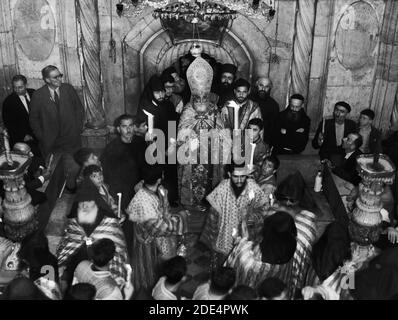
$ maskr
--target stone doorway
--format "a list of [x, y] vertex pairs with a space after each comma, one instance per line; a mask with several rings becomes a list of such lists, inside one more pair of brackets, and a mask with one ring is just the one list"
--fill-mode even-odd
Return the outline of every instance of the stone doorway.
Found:
[[[128, 113], [135, 114], [138, 107], [139, 96], [150, 77], [155, 74], [159, 74], [166, 68], [172, 65], [179, 67], [179, 58], [188, 53], [192, 43], [192, 39], [188, 39], [175, 44], [173, 44], [167, 32], [159, 25], [159, 29], [154, 32], [155, 27], [150, 29], [152, 32], [145, 35], [146, 40], [143, 41], [144, 35], [130, 34], [124, 39], [123, 61], [125, 96], [125, 108]], [[227, 29], [223, 41], [221, 45], [217, 43], [207, 40], [200, 40], [203, 48], [203, 52], [212, 57], [219, 63], [232, 63], [238, 66], [237, 76], [251, 81], [253, 74], [253, 59], [247, 47], [232, 31]], [[140, 37], [141, 43], [137, 41]], [[153, 24], [158, 24], [154, 20]]]

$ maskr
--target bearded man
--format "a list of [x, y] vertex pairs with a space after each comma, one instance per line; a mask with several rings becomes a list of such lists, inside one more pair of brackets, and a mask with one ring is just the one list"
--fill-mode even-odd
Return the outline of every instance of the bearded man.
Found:
[[232, 85], [236, 78], [237, 67], [235, 65], [226, 63], [222, 65], [220, 69], [220, 78], [217, 83], [213, 84], [212, 91], [219, 96], [217, 104], [220, 109], [224, 106], [225, 102], [233, 98], [233, 89]]
[[278, 114], [274, 135], [274, 140], [276, 152], [280, 154], [299, 154], [305, 149], [309, 138], [310, 120], [303, 108], [304, 98], [301, 94], [295, 94], [290, 97], [288, 108]]
[[234, 233], [238, 236], [248, 236], [249, 226], [257, 224], [267, 215], [267, 210], [269, 207], [269, 202], [264, 193], [254, 180], [248, 178], [249, 174], [249, 169], [245, 166], [232, 164], [228, 173], [229, 178], [222, 181], [207, 197], [211, 207], [200, 241], [213, 251], [213, 267], [220, 265], [225, 261], [232, 249], [234, 244], [233, 237]]
[[60, 282], [64, 292], [72, 282], [74, 272], [78, 264], [84, 260], [89, 260], [89, 256], [88, 252], [91, 246], [95, 241], [103, 238], [107, 238], [115, 242], [116, 250], [114, 257], [110, 263], [109, 270], [112, 276], [120, 286], [125, 283], [127, 276], [127, 271], [124, 266], [127, 262], [127, 255], [125, 239], [123, 232], [117, 219], [113, 217], [107, 216], [107, 212], [99, 209], [96, 200], [96, 196], [90, 192], [85, 193], [79, 193], [77, 197], [78, 207], [76, 216], [68, 220], [65, 233], [58, 246], [57, 251], [58, 265], [66, 267]]
[[[185, 107], [181, 117], [178, 129], [178, 135], [179, 153], [182, 148], [189, 146], [189, 150], [185, 150], [185, 154], [189, 153], [189, 159], [183, 164], [180, 160], [179, 173], [179, 185], [181, 204], [188, 206], [194, 206], [198, 209], [204, 211], [205, 207], [203, 202], [205, 198], [214, 187], [219, 183], [222, 178], [222, 171], [221, 158], [224, 144], [220, 141], [220, 148], [214, 151], [209, 140], [203, 140], [205, 130], [212, 134], [211, 130], [216, 130], [217, 138], [223, 138], [225, 142], [228, 138], [228, 131], [223, 132], [224, 127], [216, 105], [210, 101], [210, 88], [213, 75], [213, 71], [210, 65], [202, 58], [198, 57], [192, 62], [187, 71], [187, 79], [192, 93], [191, 100]], [[217, 152], [220, 163], [212, 164], [212, 155]], [[207, 152], [207, 162], [203, 163], [201, 155]], [[205, 141], [209, 142], [207, 146], [203, 142]]]
[[287, 177], [279, 186], [276, 192], [277, 203], [268, 211], [268, 215], [261, 224], [257, 224], [254, 233], [258, 235], [252, 240], [245, 236], [237, 237], [234, 242], [234, 247], [227, 261], [226, 265], [237, 270], [237, 284], [241, 284], [256, 288], [265, 278], [276, 277], [283, 281], [287, 286], [287, 298], [292, 300], [296, 289], [304, 287], [307, 283], [306, 275], [311, 265], [311, 254], [316, 235], [315, 214], [302, 208], [307, 206], [305, 196], [305, 183], [300, 173], [296, 173]]
[[272, 81], [269, 78], [261, 77], [256, 80], [254, 89], [249, 97], [252, 100], [258, 104], [260, 108], [263, 121], [264, 129], [264, 141], [268, 143], [273, 145], [271, 137], [272, 133], [275, 129], [276, 120], [278, 116], [279, 110], [279, 105], [271, 96], [271, 91], [273, 87]]
[[[233, 98], [229, 100], [233, 101], [240, 106], [239, 109], [239, 119], [238, 123], [239, 127], [238, 129], [244, 130], [249, 128], [249, 121], [252, 119], [258, 118], [262, 120], [261, 112], [259, 107], [257, 103], [249, 99], [250, 90], [250, 86], [249, 82], [241, 78], [233, 83]], [[230, 129], [234, 129], [234, 109], [230, 107], [230, 101], [226, 101], [221, 111], [221, 115], [224, 122], [226, 128]]]

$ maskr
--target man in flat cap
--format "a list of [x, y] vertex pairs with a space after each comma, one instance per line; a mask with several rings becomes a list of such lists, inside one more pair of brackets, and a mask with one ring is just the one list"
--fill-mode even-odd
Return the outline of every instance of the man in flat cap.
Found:
[[221, 116], [224, 122], [226, 128], [231, 129], [238, 129], [234, 127], [234, 108], [231, 107], [231, 103], [235, 102], [239, 107], [239, 122], [238, 120], [239, 129], [243, 130], [248, 129], [249, 125], [249, 121], [252, 119], [258, 118], [262, 120], [261, 111], [257, 103], [249, 99], [250, 89], [250, 83], [244, 79], [240, 78], [233, 83], [233, 97], [225, 102], [223, 107], [221, 111]]
[[216, 93], [219, 97], [218, 103], [217, 103], [220, 108], [222, 108], [227, 100], [233, 98], [233, 90], [232, 85], [236, 78], [237, 67], [235, 65], [226, 63], [221, 66], [220, 73], [220, 77], [218, 83], [215, 84], [212, 89], [212, 92]]
[[382, 153], [381, 140], [381, 133], [378, 129], [373, 126], [373, 121], [375, 117], [374, 111], [370, 109], [363, 109], [360, 114], [358, 124], [358, 131], [363, 139], [363, 143], [360, 149], [363, 153]]
[[314, 138], [311, 145], [316, 149], [319, 149], [319, 153], [321, 160], [328, 159], [333, 162], [337, 162], [336, 165], [344, 156], [344, 151], [342, 145], [343, 138], [347, 136], [351, 133], [357, 132], [356, 124], [353, 120], [346, 119], [351, 110], [350, 105], [343, 101], [335, 103], [333, 115], [333, 119], [323, 119], [319, 124]]
[[304, 97], [299, 94], [293, 94], [290, 98], [288, 107], [279, 113], [276, 125], [273, 140], [275, 144], [274, 146], [278, 154], [300, 154], [305, 148], [309, 138], [310, 120], [303, 108], [304, 102]]

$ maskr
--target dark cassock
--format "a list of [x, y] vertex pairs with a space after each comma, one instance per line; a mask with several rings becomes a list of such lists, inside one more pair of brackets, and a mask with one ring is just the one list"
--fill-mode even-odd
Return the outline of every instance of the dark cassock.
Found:
[[[142, 117], [142, 113], [146, 112], [152, 114], [154, 118], [154, 128], [162, 131], [165, 134], [166, 150], [169, 144], [168, 129], [169, 122], [174, 122], [175, 128], [177, 128], [177, 121], [178, 115], [175, 111], [174, 105], [169, 100], [165, 99], [165, 88], [160, 77], [155, 75], [152, 76], [144, 93], [143, 94], [141, 109], [139, 116]], [[164, 186], [168, 191], [169, 201], [171, 205], [174, 205], [178, 198], [177, 188], [178, 190], [177, 166], [172, 164], [169, 166], [167, 157], [166, 156], [164, 167]], [[176, 139], [176, 135], [172, 138]]]
[[223, 107], [226, 101], [234, 99], [234, 94], [232, 85], [236, 75], [237, 69], [236, 65], [226, 63], [221, 66], [220, 71], [220, 78], [216, 80], [212, 87], [212, 92], [218, 95], [218, 100], [217, 104], [219, 108]]
[[276, 152], [280, 154], [298, 154], [302, 152], [305, 148], [307, 144], [309, 136], [310, 122], [310, 118], [306, 114], [303, 108], [296, 112], [292, 111], [289, 106], [288, 108], [278, 114], [274, 140]]
[[279, 113], [279, 105], [269, 94], [264, 91], [259, 91], [257, 90], [248, 97], [259, 105], [263, 121], [264, 129], [264, 141], [269, 144], [273, 145], [271, 137], [273, 131], [274, 133], [276, 121]]
[[122, 193], [121, 207], [123, 211], [128, 205], [134, 194], [134, 187], [140, 180], [139, 168], [136, 162], [134, 154], [135, 153], [130, 143], [123, 142], [120, 136], [118, 136], [106, 146], [101, 156], [101, 160], [105, 182], [109, 185], [109, 189], [112, 196], [117, 200], [117, 193]]

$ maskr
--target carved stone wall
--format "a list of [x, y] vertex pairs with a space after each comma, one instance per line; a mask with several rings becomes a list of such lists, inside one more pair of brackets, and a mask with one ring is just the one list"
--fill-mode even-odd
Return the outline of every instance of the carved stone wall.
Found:
[[[239, 60], [241, 75], [255, 80], [259, 76], [270, 76], [274, 83], [272, 94], [284, 109], [291, 86], [303, 87], [297, 91], [308, 91], [307, 112], [311, 117], [313, 131], [323, 114], [331, 115], [334, 103], [338, 100], [345, 100], [353, 106], [351, 117], [356, 119], [361, 109], [371, 106], [377, 113], [376, 124], [385, 127], [397, 105], [396, 63], [397, 59], [397, 3], [392, 0], [299, 0], [279, 0], [275, 2], [277, 13], [272, 21], [250, 19], [240, 14], [230, 29], [230, 38], [220, 47], [210, 45], [205, 48], [209, 53], [223, 59]], [[82, 88], [83, 83], [78, 51], [78, 33], [75, 0], [5, 0], [0, 3], [0, 49], [1, 53], [0, 86], [0, 103], [11, 89], [10, 79], [17, 71], [26, 74], [30, 87], [37, 88], [44, 84], [39, 71], [46, 65], [51, 64], [59, 66], [66, 80], [77, 88], [83, 100]], [[140, 95], [143, 84], [151, 72], [159, 72], [180, 53], [186, 50], [185, 46], [174, 47], [169, 45], [168, 38], [157, 33], [161, 31], [161, 24], [152, 17], [152, 8], [147, 8], [137, 17], [118, 17], [115, 8], [116, 0], [98, 0], [98, 21], [100, 32], [99, 58], [101, 75], [98, 81], [103, 85], [105, 122], [110, 126], [116, 117], [127, 111], [134, 113], [136, 98]], [[113, 18], [113, 35], [116, 45], [116, 61], [109, 59], [110, 21], [111, 14]], [[294, 34], [307, 36], [295, 39], [302, 44], [293, 48]], [[164, 57], [158, 54], [150, 56], [157, 51], [164, 52]]]
[[327, 71], [328, 75], [326, 83], [323, 113], [327, 116], [332, 116], [334, 104], [338, 101], [343, 100], [347, 102], [353, 107], [349, 117], [356, 121], [361, 110], [370, 107], [378, 57], [379, 47], [380, 29], [382, 25], [385, 2], [381, 0], [357, 1], [335, 0], [333, 25], [331, 30], [330, 47], [331, 45]]

